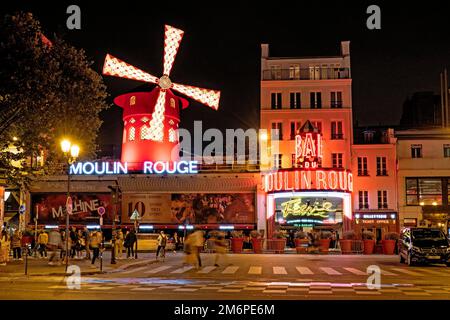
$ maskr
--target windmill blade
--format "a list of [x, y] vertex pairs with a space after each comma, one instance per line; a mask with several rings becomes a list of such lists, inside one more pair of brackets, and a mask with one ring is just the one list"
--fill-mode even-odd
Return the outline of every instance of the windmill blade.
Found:
[[152, 115], [152, 118], [149, 124], [150, 126], [148, 133], [145, 139], [162, 142], [163, 141], [164, 135], [164, 117], [166, 97], [167, 90], [160, 90]]
[[103, 68], [103, 74], [106, 75], [113, 76], [135, 80], [140, 81], [152, 83], [157, 83], [158, 78], [131, 65], [107, 53], [105, 60]]
[[216, 110], [219, 108], [220, 91], [218, 91], [191, 86], [174, 83], [172, 89], [177, 91], [189, 97], [210, 107]]
[[166, 24], [165, 29], [164, 52], [164, 59], [163, 63], [164, 67], [163, 75], [169, 76], [179, 48], [180, 43], [183, 37], [184, 31], [173, 27]]

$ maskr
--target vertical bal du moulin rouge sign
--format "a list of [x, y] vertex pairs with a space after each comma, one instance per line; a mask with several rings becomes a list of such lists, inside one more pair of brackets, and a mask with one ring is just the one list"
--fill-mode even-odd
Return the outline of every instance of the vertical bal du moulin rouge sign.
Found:
[[166, 24], [165, 29], [163, 75], [159, 78], [141, 70], [118, 59], [107, 53], [103, 69], [103, 74], [156, 84], [155, 88], [150, 92], [137, 92], [120, 95], [113, 102], [124, 109], [123, 117], [124, 125], [121, 162], [127, 164], [130, 171], [142, 170], [142, 164], [146, 161], [177, 161], [179, 156], [178, 136], [177, 132], [180, 120], [180, 108], [187, 108], [188, 101], [175, 95], [173, 91], [178, 92], [216, 110], [219, 108], [220, 92], [181, 84], [173, 83], [169, 77], [184, 31]]

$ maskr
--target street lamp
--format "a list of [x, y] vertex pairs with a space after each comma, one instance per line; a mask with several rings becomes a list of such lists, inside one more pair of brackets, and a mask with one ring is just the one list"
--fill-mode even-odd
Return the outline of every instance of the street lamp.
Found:
[[72, 144], [69, 140], [65, 139], [61, 141], [61, 149], [64, 154], [65, 158], [67, 162], [67, 170], [68, 180], [67, 191], [66, 214], [66, 233], [65, 246], [66, 250], [65, 263], [65, 271], [67, 272], [68, 267], [69, 253], [69, 245], [68, 247], [69, 239], [69, 216], [72, 211], [72, 202], [70, 196], [70, 165], [74, 163], [79, 155], [80, 149], [78, 145]]

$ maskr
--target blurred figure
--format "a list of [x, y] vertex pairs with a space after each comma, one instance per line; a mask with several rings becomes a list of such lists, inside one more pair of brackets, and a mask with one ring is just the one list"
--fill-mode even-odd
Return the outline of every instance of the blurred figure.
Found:
[[118, 259], [122, 259], [123, 250], [124, 244], [124, 236], [122, 231], [120, 228], [116, 231], [115, 250], [115, 257]]
[[83, 235], [85, 242], [85, 246], [86, 254], [85, 258], [89, 260], [90, 260], [91, 256], [90, 247], [89, 242], [90, 244], [90, 235], [89, 231], [86, 226], [83, 231]]
[[202, 231], [198, 230], [189, 236], [193, 238], [192, 240], [193, 250], [192, 250], [194, 255], [198, 262], [198, 267], [202, 267], [202, 264], [200, 254], [203, 249], [204, 245], [204, 236]]
[[38, 238], [39, 252], [41, 256], [42, 259], [44, 256], [47, 257], [47, 252], [48, 236], [46, 232], [45, 231], [41, 231], [39, 234]]
[[158, 245], [156, 253], [156, 259], [158, 259], [159, 254], [161, 250], [163, 250], [163, 254], [165, 257], [165, 249], [167, 242], [167, 236], [165, 235], [163, 230], [161, 230], [157, 240], [158, 241]]
[[19, 230], [16, 230], [13, 235], [12, 238], [11, 245], [12, 243], [13, 255], [13, 259], [16, 260], [22, 260], [21, 251], [21, 242], [22, 236]]
[[6, 266], [6, 264], [9, 260], [9, 238], [7, 233], [5, 229], [1, 232], [0, 243], [0, 265], [2, 266]]
[[76, 248], [77, 254], [77, 259], [82, 259], [82, 252], [85, 250], [86, 246], [85, 238], [84, 238], [82, 230], [78, 230], [77, 236], [78, 240]]
[[130, 259], [134, 259], [134, 247], [136, 240], [136, 235], [134, 230], [130, 230], [132, 231], [127, 231], [125, 238], [125, 245], [127, 249], [127, 258]]
[[219, 267], [218, 263], [220, 259], [224, 262], [225, 262], [226, 258], [227, 245], [225, 239], [225, 237], [223, 233], [218, 233], [214, 240], [215, 257], [214, 266]]
[[90, 245], [92, 249], [93, 253], [92, 262], [91, 260], [91, 265], [94, 266], [95, 261], [98, 257], [99, 259], [100, 251], [101, 239], [101, 235], [99, 232], [95, 231], [93, 231], [90, 237]]
[[[48, 247], [48, 248], [50, 252], [49, 265], [54, 265], [54, 260], [57, 254], [57, 250], [63, 245], [61, 236], [60, 232], [55, 229], [52, 229], [49, 234]], [[57, 261], [58, 265], [61, 261]]]
[[75, 257], [77, 251], [78, 241], [78, 234], [75, 227], [72, 227], [72, 229], [69, 234], [71, 244], [69, 248], [70, 248], [70, 257], [73, 258]]
[[184, 243], [184, 251], [185, 253], [184, 264], [190, 264], [198, 268], [197, 265], [198, 260], [195, 254], [194, 240], [194, 236], [191, 234], [185, 238]]

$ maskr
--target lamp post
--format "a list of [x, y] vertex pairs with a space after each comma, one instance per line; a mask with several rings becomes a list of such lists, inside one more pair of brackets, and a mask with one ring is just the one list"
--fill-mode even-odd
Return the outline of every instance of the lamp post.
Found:
[[120, 188], [117, 184], [117, 180], [115, 186], [108, 186], [108, 188], [112, 191], [113, 195], [113, 213], [112, 234], [112, 245], [111, 260], [110, 264], [116, 264], [115, 250], [116, 240], [116, 226], [115, 224], [117, 212], [117, 205], [120, 201], [119, 196], [121, 192]]
[[66, 232], [65, 247], [66, 251], [65, 262], [65, 271], [67, 272], [68, 267], [69, 255], [69, 245], [68, 247], [69, 239], [69, 216], [72, 211], [72, 202], [70, 196], [70, 165], [74, 163], [79, 154], [80, 149], [78, 145], [72, 144], [69, 140], [65, 139], [61, 141], [61, 149], [66, 159], [67, 163], [67, 170], [68, 180], [67, 191], [66, 214]]

